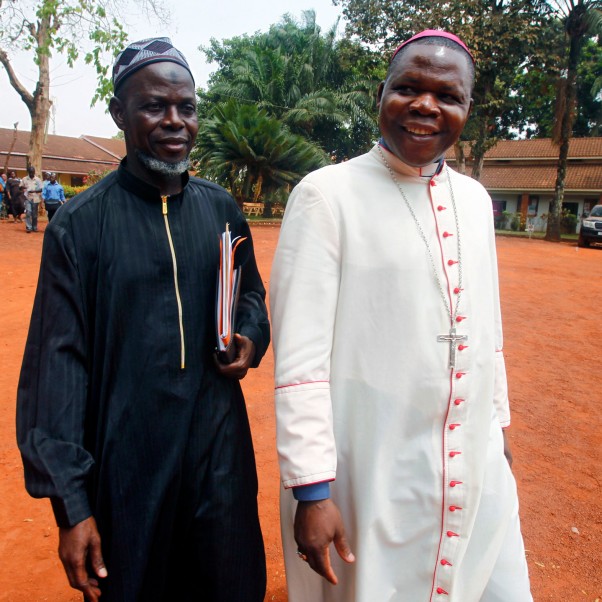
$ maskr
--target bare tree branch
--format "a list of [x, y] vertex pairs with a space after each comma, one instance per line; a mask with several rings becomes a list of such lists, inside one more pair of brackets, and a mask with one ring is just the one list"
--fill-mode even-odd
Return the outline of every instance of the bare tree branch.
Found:
[[30, 111], [32, 110], [34, 101], [33, 96], [23, 85], [18, 78], [14, 70], [6, 52], [4, 49], [0, 48], [0, 62], [4, 67], [7, 73], [11, 85], [19, 95]]

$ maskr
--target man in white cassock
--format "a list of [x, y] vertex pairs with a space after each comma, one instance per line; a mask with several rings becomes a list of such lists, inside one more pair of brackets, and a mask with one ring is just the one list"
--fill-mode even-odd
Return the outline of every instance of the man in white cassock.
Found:
[[276, 365], [277, 438], [283, 484], [281, 518], [290, 602], [450, 602], [532, 602], [518, 514], [518, 500], [503, 429], [510, 424], [502, 338], [495, 243], [491, 201], [481, 184], [450, 169], [442, 157], [459, 137], [471, 111], [474, 68], [471, 53], [457, 36], [430, 29], [401, 44], [378, 91], [379, 122], [382, 138], [368, 154], [309, 174], [293, 191], [286, 210], [272, 272], [271, 303]]

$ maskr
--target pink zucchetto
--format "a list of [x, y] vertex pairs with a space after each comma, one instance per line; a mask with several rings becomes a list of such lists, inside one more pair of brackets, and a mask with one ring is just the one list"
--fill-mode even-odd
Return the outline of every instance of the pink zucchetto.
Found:
[[415, 35], [409, 39], [401, 43], [394, 52], [391, 58], [391, 62], [403, 47], [421, 38], [432, 37], [437, 37], [446, 38], [454, 42], [464, 49], [474, 63], [474, 58], [465, 43], [460, 38], [453, 34], [442, 30], [427, 29]]

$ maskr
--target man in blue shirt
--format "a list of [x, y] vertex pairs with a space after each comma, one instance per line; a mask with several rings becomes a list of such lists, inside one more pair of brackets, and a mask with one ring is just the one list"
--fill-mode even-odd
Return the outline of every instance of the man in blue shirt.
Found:
[[48, 216], [48, 221], [50, 221], [59, 207], [65, 202], [65, 197], [63, 188], [56, 180], [56, 173], [51, 173], [49, 182], [44, 186], [42, 194], [47, 212]]

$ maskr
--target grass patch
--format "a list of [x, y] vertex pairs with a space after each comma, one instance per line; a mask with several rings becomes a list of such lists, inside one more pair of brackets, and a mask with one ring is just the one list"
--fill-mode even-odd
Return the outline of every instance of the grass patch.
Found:
[[[529, 238], [543, 240], [545, 237], [545, 232], [533, 232], [529, 237], [529, 233], [524, 231], [500, 230], [495, 230], [496, 235], [506, 236], [508, 237]], [[561, 240], [567, 242], [576, 242], [578, 239], [578, 234], [574, 233], [572, 234], [561, 234]]]

